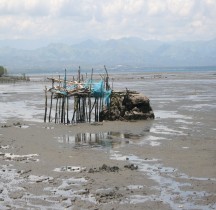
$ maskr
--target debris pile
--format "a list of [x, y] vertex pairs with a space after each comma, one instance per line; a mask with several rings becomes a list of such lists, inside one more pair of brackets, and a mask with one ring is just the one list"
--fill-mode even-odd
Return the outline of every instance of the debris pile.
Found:
[[110, 121], [119, 120], [129, 120], [127, 121], [134, 120], [139, 120], [154, 119], [154, 114], [151, 106], [150, 105], [150, 99], [145, 96], [141, 94], [134, 91], [130, 91], [126, 90], [125, 92], [112, 92], [110, 100], [110, 105], [109, 109], [103, 110], [100, 114], [100, 121], [107, 120], [112, 120]]

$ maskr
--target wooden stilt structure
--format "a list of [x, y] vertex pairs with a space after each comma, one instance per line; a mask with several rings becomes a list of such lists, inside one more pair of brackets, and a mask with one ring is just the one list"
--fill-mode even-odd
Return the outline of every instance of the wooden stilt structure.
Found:
[[[49, 118], [49, 122], [51, 122], [53, 117], [55, 123], [60, 123], [64, 124], [84, 122], [98, 122], [100, 118], [99, 116], [101, 111], [103, 110], [104, 106], [109, 106], [105, 102], [105, 97], [109, 97], [112, 91], [109, 87], [108, 80], [108, 73], [105, 66], [104, 67], [106, 71], [106, 75], [101, 78], [106, 78], [98, 81], [93, 81], [93, 67], [92, 70], [90, 79], [87, 78], [87, 74], [84, 82], [83, 74], [81, 77], [81, 69], [79, 66], [77, 80], [76, 82], [74, 75], [71, 80], [67, 80], [67, 73], [65, 69], [64, 79], [61, 79], [59, 75], [58, 79], [54, 78], [47, 78], [52, 81], [52, 86], [48, 91], [45, 87], [45, 109], [44, 122], [46, 122], [47, 112], [48, 104], [47, 106], [48, 101], [47, 92], [51, 93], [50, 101]], [[54, 114], [52, 114], [53, 100], [56, 100]], [[70, 113], [72, 113], [71, 119], [70, 117]]]

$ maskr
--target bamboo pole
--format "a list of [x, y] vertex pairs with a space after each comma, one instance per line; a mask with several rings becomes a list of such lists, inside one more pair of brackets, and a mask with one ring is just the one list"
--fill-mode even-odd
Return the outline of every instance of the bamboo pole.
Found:
[[81, 123], [83, 120], [83, 112], [82, 114], [83, 108], [82, 109], [83, 105], [82, 101], [83, 103], [82, 97], [80, 97], [79, 106], [79, 111], [80, 115], [79, 120]]
[[83, 120], [83, 101], [81, 96], [80, 99], [79, 108], [80, 116], [80, 120], [78, 121], [82, 122]]
[[96, 123], [97, 115], [97, 111], [96, 113], [97, 105], [97, 99], [95, 97], [95, 109], [94, 107], [95, 111], [95, 121]]
[[83, 121], [86, 122], [86, 96], [84, 96], [83, 99]]
[[44, 122], [46, 122], [47, 110], [47, 87], [45, 85], [45, 111], [44, 118]]
[[[61, 122], [65, 124], [65, 114], [66, 116], [65, 110], [65, 106], [67, 95], [65, 96], [64, 94], [62, 102], [62, 118]], [[63, 88], [66, 89], [66, 82], [67, 78], [65, 77], [67, 77], [66, 72], [66, 68], [65, 70], [64, 81]]]
[[[59, 107], [59, 111], [58, 109], [59, 113], [58, 118], [59, 118], [58, 121], [60, 124], [61, 120], [61, 103], [62, 99], [60, 94]], [[59, 76], [59, 88], [61, 86], [60, 75]]]
[[65, 97], [64, 95], [62, 99], [61, 110], [61, 123], [64, 123], [65, 107]]
[[98, 104], [99, 101], [97, 96], [95, 99], [95, 122], [98, 122], [98, 107], [99, 109]]
[[98, 120], [99, 122], [99, 117], [102, 107], [102, 97], [99, 98], [99, 103], [98, 116]]
[[74, 96], [74, 109], [72, 118], [71, 122], [72, 121], [73, 124], [74, 122], [75, 116], [77, 109], [77, 98], [78, 97]]
[[91, 113], [92, 111], [95, 106], [96, 102], [96, 97], [93, 105], [91, 109]]
[[91, 120], [91, 93], [89, 93], [88, 99], [89, 111], [88, 115], [89, 114], [88, 120], [90, 124]]
[[78, 81], [80, 84], [80, 75], [81, 69], [80, 71], [80, 67], [79, 65], [78, 74]]
[[77, 105], [76, 118], [76, 122], [79, 122], [80, 120], [80, 98], [81, 97], [77, 96]]
[[55, 123], [59, 122], [58, 121], [58, 95], [56, 101], [55, 115]]
[[58, 109], [59, 113], [58, 117], [59, 119], [58, 121], [60, 124], [61, 120], [61, 104], [62, 98], [60, 96], [59, 105], [59, 111]]
[[88, 122], [89, 121], [88, 117], [89, 119], [88, 108], [88, 97], [89, 96], [85, 97], [85, 114], [86, 118], [85, 121]]
[[69, 124], [70, 123], [69, 118], [69, 97], [67, 97], [67, 124]]
[[89, 90], [90, 88], [89, 99], [89, 123], [91, 123], [91, 113], [93, 108], [91, 106], [91, 94], [92, 86], [93, 72], [93, 67], [91, 72], [91, 76], [90, 80], [91, 78], [90, 82], [90, 86]]
[[104, 68], [106, 72], [106, 80], [105, 78], [106, 82], [106, 90], [109, 90], [109, 77], [108, 72], [105, 65], [104, 64]]
[[[51, 120], [51, 116], [52, 108], [53, 96], [53, 92], [51, 92], [51, 100], [50, 105], [49, 118], [49, 123]], [[54, 80], [52, 80], [52, 88], [54, 88]]]
[[80, 104], [80, 121], [83, 122], [84, 120], [83, 108], [84, 106], [83, 101], [83, 97], [81, 97]]

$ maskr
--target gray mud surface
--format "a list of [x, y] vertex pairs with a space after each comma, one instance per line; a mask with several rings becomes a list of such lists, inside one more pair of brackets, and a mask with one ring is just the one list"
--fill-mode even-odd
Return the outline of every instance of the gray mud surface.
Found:
[[51, 123], [43, 123], [44, 103], [44, 96], [43, 89], [46, 82], [34, 82], [15, 84], [0, 84], [0, 179], [0, 209], [71, 209], [75, 210], [82, 209], [103, 210], [142, 209], [216, 209], [216, 98], [216, 75], [211, 72], [204, 73], [164, 73], [156, 77], [152, 74], [145, 75], [139, 74], [133, 76], [129, 75], [115, 75], [114, 88], [121, 89], [125, 87], [129, 89], [138, 91], [149, 97], [155, 116], [155, 120], [128, 122], [119, 121], [90, 124], [63, 125]]

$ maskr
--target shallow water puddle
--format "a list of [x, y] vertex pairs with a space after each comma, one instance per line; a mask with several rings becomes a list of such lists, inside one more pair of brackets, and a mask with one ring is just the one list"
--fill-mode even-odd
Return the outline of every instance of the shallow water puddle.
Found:
[[18, 118], [23, 119], [27, 121], [43, 122], [42, 118], [44, 111], [44, 110], [39, 109], [35, 106], [30, 106], [26, 105], [26, 101], [15, 101], [17, 102], [4, 103], [0, 103], [1, 111], [2, 111], [1, 116], [1, 120], [0, 122], [3, 123], [8, 119], [11, 118]]
[[191, 111], [197, 111], [204, 110], [210, 112], [214, 109], [216, 108], [216, 104], [215, 103], [213, 104], [196, 104], [188, 106], [184, 105], [186, 106], [182, 106], [183, 109]]
[[161, 145], [161, 141], [166, 140], [170, 140], [170, 139], [162, 137], [152, 136], [154, 135], [150, 135], [146, 136], [143, 140], [138, 143], [139, 145], [143, 145], [147, 144], [154, 147], [155, 146], [159, 146]]
[[21, 128], [25, 129], [30, 127], [27, 125], [23, 125], [22, 124]]
[[[200, 200], [204, 199], [211, 194], [209, 194], [203, 191], [190, 191], [184, 190], [181, 188], [192, 185], [187, 181], [191, 180], [195, 180], [204, 181], [209, 180], [208, 178], [204, 178], [190, 177], [185, 174], [181, 173], [176, 169], [171, 167], [165, 167], [156, 159], [148, 160], [139, 158], [139, 157], [132, 155], [125, 156], [121, 155], [118, 151], [112, 151], [110, 158], [116, 160], [124, 160], [122, 161], [128, 160], [129, 162], [138, 166], [138, 170], [148, 175], [150, 179], [154, 180], [159, 186], [152, 187], [160, 192], [159, 196], [152, 195], [148, 196], [138, 195], [134, 195], [127, 198], [127, 199], [121, 202], [126, 203], [143, 203], [147, 201], [157, 201], [162, 202], [169, 204], [172, 209], [177, 209], [181, 208], [186, 209], [204, 209], [209, 208], [213, 209], [216, 208], [216, 204], [210, 204], [207, 206], [195, 204]], [[215, 182], [216, 182], [216, 179], [210, 179]], [[179, 182], [175, 179], [177, 178], [180, 180]]]
[[[96, 203], [95, 198], [86, 190], [84, 186], [88, 181], [84, 178], [78, 178], [60, 179], [47, 176], [43, 176], [29, 175], [24, 172], [13, 169], [13, 165], [9, 164], [0, 166], [0, 180], [1, 178], [0, 187], [0, 209], [39, 209], [43, 210], [50, 209], [56, 210], [60, 209], [64, 209], [72, 207], [73, 203], [77, 199], [81, 200], [87, 203], [87, 204]], [[27, 190], [35, 187], [33, 185], [41, 185], [42, 189], [41, 194], [37, 192], [33, 194]]]
[[53, 179], [53, 177], [44, 176], [40, 176], [30, 175], [28, 177], [28, 182], [31, 183], [47, 182], [54, 180]]
[[6, 146], [2, 145], [1, 144], [0, 149], [6, 150], [10, 148], [10, 145], [4, 145]]
[[130, 190], [143, 189], [145, 187], [142, 185], [130, 185], [126, 187]]
[[128, 204], [126, 203], [135, 204], [144, 203], [148, 201], [155, 201], [157, 196], [153, 196], [152, 194], [152, 196], [138, 195], [132, 195], [130, 196], [124, 200], [119, 203], [122, 204]]
[[[1, 179], [0, 186], [0, 201], [4, 201], [4, 203], [12, 202], [12, 199], [9, 195], [11, 191], [21, 191], [24, 189], [20, 187], [19, 188], [19, 184], [23, 182], [23, 179], [21, 178], [19, 178], [19, 174], [15, 171], [17, 170], [10, 168], [13, 166], [10, 164], [6, 165], [4, 165], [0, 166], [0, 181]], [[0, 202], [0, 209], [5, 209], [2, 202]]]
[[182, 124], [191, 125], [193, 124], [193, 122], [184, 120], [185, 119], [177, 119], [175, 122]]
[[146, 130], [139, 134], [135, 134], [127, 132], [123, 133], [119, 132], [111, 132], [89, 133], [83, 133], [75, 134], [77, 135], [71, 134], [72, 135], [67, 134], [57, 137], [57, 141], [61, 144], [68, 144], [75, 148], [80, 147], [89, 147], [93, 148], [97, 147], [102, 148], [116, 148], [123, 147], [129, 144], [138, 144], [142, 145], [144, 144], [148, 144], [152, 146], [159, 146], [160, 144], [159, 140], [165, 140], [165, 138], [161, 137], [157, 137], [149, 134], [150, 130]]
[[188, 135], [186, 134], [182, 131], [176, 130], [169, 128], [168, 127], [164, 125], [161, 125], [157, 124], [159, 125], [155, 125], [151, 128], [150, 132], [153, 133], [157, 134], [172, 135]]
[[88, 190], [84, 189], [85, 190], [80, 190], [80, 186], [81, 187], [88, 181], [84, 178], [71, 178], [67, 179], [63, 179], [61, 185], [57, 187], [48, 187], [43, 190], [48, 191], [52, 193], [53, 195], [54, 196], [63, 198], [64, 206], [72, 206], [73, 201], [78, 198], [83, 201], [89, 202], [92, 203], [96, 203], [95, 197], [91, 194], [90, 194]]
[[192, 119], [192, 117], [184, 115], [178, 114], [177, 111], [171, 111], [159, 110], [155, 110], [154, 113], [156, 118], [166, 119], [170, 118], [177, 119], [184, 119], [184, 120], [188, 119]]

